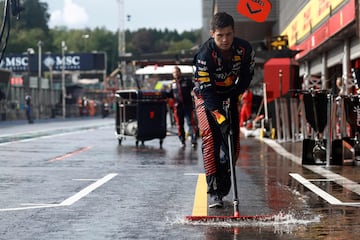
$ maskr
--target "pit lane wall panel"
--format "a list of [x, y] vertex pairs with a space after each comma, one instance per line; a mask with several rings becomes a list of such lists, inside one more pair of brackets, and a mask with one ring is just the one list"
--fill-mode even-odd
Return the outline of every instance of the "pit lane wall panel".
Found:
[[[268, 103], [269, 103], [276, 99], [289, 93], [289, 91], [300, 88], [299, 84], [299, 67], [297, 63], [293, 59], [287, 58], [270, 58], [264, 65], [264, 81], [266, 84], [267, 99]], [[281, 76], [279, 75], [281, 70]]]

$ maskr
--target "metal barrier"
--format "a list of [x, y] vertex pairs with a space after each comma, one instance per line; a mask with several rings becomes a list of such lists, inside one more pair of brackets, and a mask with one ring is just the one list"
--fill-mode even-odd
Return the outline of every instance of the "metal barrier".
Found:
[[[6, 99], [0, 100], [0, 121], [17, 120], [26, 120], [25, 109], [25, 97], [26, 93], [32, 96], [32, 109], [34, 119], [53, 118], [57, 116], [62, 116], [61, 101], [61, 89], [55, 89], [51, 91], [48, 89], [43, 89], [31, 88], [25, 91], [25, 87], [19, 86], [10, 86], [6, 93]], [[101, 100], [105, 97], [103, 92], [86, 91], [86, 89], [84, 93], [89, 99], [97, 100], [95, 108], [95, 115], [101, 115]], [[67, 103], [66, 106], [66, 117], [80, 117], [81, 115], [78, 108], [77, 103]], [[76, 102], [76, 100], [72, 101]]]
[[339, 95], [335, 94], [331, 89], [327, 90], [320, 90], [321, 79], [304, 79], [308, 88], [305, 90], [295, 90], [287, 94], [276, 99], [270, 104], [269, 108], [273, 105], [272, 113], [273, 125], [276, 126], [276, 140], [280, 142], [297, 141], [302, 141], [302, 164], [339, 165], [360, 165], [360, 98], [354, 90], [355, 79], [347, 79], [343, 84]]

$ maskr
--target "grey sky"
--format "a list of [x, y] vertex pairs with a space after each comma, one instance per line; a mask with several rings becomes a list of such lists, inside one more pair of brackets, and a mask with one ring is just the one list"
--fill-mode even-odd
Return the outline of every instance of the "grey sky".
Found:
[[[183, 0], [179, 1], [173, 0], [123, 0], [123, 25], [126, 29], [135, 30], [141, 28], [148, 28], [176, 30], [180, 33], [185, 30], [192, 30], [201, 28], [202, 20], [201, 0]], [[55, 26], [67, 26], [68, 28], [75, 29], [102, 27], [112, 31], [117, 31], [120, 24], [120, 19], [119, 15], [120, 9], [118, 0], [47, 0], [43, 2], [48, 3], [51, 16], [49, 24], [51, 28]], [[128, 22], [127, 15], [131, 16]]]

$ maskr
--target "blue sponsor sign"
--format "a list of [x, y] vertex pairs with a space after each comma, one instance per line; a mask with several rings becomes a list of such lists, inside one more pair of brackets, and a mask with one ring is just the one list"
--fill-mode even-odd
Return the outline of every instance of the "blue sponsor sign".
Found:
[[[64, 65], [64, 70], [69, 71], [84, 71], [97, 70], [101, 71], [106, 69], [106, 64], [105, 53], [74, 53], [70, 54], [65, 54], [63, 58], [62, 55], [56, 54], [43, 54], [41, 57], [41, 71], [50, 71], [51, 68], [54, 71], [61, 71]], [[39, 63], [38, 54], [13, 54], [11, 55], [5, 55], [3, 59], [0, 64], [0, 68], [11, 70], [14, 72], [37, 72], [39, 68]]]

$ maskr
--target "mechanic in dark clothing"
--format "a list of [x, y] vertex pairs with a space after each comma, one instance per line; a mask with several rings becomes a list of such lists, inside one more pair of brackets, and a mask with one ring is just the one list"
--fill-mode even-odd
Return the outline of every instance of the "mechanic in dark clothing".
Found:
[[183, 147], [185, 147], [186, 135], [185, 133], [184, 122], [186, 120], [188, 128], [189, 135], [191, 136], [191, 143], [193, 147], [196, 147], [197, 141], [197, 125], [195, 120], [194, 103], [192, 92], [194, 87], [194, 83], [192, 79], [183, 77], [180, 68], [176, 65], [173, 70], [173, 81], [171, 87], [170, 95], [174, 100], [174, 116], [178, 131], [178, 136], [180, 140]]
[[26, 116], [29, 124], [33, 123], [32, 112], [32, 99], [31, 95], [27, 94], [26, 93], [25, 100]]
[[200, 48], [194, 58], [195, 72], [195, 79], [198, 86], [194, 89], [195, 95], [195, 102], [200, 131], [202, 138], [202, 150], [204, 165], [210, 198], [209, 207], [214, 207], [219, 208], [223, 207], [223, 197], [229, 193], [231, 186], [231, 176], [228, 152], [227, 136], [229, 133], [229, 121], [223, 108], [223, 102], [230, 98], [230, 107], [233, 136], [234, 161], [238, 159], [240, 148], [239, 121], [238, 102], [239, 96], [247, 89], [252, 79], [254, 67], [254, 52], [249, 42], [234, 36], [234, 21], [232, 16], [224, 12], [221, 12], [214, 15], [210, 24], [210, 32], [211, 36]]

